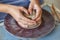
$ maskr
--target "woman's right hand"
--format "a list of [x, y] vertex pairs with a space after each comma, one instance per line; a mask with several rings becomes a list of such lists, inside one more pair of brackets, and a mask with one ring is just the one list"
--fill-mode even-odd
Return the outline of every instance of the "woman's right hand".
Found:
[[28, 12], [24, 7], [18, 6], [8, 5], [8, 13], [16, 20], [19, 25], [25, 28], [28, 28], [28, 25], [35, 25], [36, 23], [36, 22], [25, 17], [23, 15], [21, 11], [25, 12], [28, 16]]

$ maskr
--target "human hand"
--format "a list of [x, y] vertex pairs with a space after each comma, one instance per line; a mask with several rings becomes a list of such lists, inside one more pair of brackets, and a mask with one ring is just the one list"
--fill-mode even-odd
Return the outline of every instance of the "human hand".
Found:
[[28, 10], [30, 14], [34, 11], [32, 10], [36, 10], [36, 15], [34, 19], [32, 19], [36, 21], [36, 22], [41, 24], [41, 20], [42, 10], [41, 8], [38, 0], [31, 0]]
[[18, 24], [24, 28], [30, 29], [28, 28], [35, 28], [33, 27], [28, 27], [28, 25], [35, 25], [37, 23], [34, 21], [29, 19], [24, 16], [23, 17], [23, 13], [21, 11], [25, 12], [28, 16], [28, 12], [24, 7], [16, 6], [8, 5], [8, 13], [16, 20]]

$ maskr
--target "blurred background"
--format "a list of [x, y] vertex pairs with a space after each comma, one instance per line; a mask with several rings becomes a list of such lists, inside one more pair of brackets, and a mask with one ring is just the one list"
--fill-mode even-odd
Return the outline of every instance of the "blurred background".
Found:
[[51, 4], [53, 3], [60, 11], [60, 0], [44, 0], [44, 2]]

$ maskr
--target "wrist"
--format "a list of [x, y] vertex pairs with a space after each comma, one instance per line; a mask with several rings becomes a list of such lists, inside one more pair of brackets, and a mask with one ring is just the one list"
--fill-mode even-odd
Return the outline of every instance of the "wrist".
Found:
[[8, 6], [3, 4], [0, 4], [0, 12], [8, 13]]

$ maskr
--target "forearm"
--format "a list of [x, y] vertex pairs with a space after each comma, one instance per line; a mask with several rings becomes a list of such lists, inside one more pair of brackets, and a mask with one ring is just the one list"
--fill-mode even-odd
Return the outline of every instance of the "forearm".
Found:
[[30, 2], [39, 2], [39, 0], [30, 0]]
[[8, 10], [8, 6], [4, 4], [0, 4], [0, 12], [8, 13], [7, 10]]
[[39, 0], [30, 0], [31, 3], [34, 3], [40, 5], [40, 4]]

